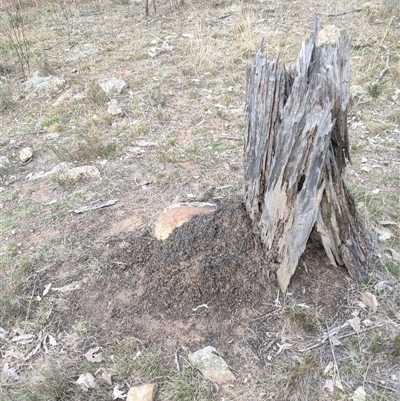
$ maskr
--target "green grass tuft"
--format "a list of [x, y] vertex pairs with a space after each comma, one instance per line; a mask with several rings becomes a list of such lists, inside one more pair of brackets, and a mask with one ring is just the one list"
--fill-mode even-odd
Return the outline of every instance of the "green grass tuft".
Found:
[[195, 401], [199, 400], [206, 401], [212, 401], [217, 399], [212, 387], [212, 383], [205, 381], [199, 372], [189, 365], [184, 367], [179, 371], [175, 370], [170, 373], [164, 387], [161, 389], [165, 400], [172, 401]]
[[76, 134], [69, 144], [52, 145], [51, 149], [61, 161], [72, 162], [89, 162], [98, 159], [110, 159], [116, 153], [116, 145], [112, 142], [104, 137], [99, 133], [94, 130], [91, 132], [83, 132]]
[[392, 355], [396, 358], [400, 358], [400, 332], [398, 332], [395, 336], [393, 340], [392, 347]]
[[318, 332], [320, 325], [317, 316], [316, 311], [310, 308], [302, 307], [296, 304], [292, 304], [284, 309], [283, 314], [287, 316], [295, 323], [301, 327], [305, 332], [310, 333], [314, 333]]

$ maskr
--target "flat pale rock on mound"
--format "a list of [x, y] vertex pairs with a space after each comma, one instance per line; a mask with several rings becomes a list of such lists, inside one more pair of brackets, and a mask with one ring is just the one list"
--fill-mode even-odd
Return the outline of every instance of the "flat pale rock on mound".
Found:
[[168, 206], [159, 216], [155, 224], [155, 238], [159, 240], [166, 240], [175, 228], [180, 226], [195, 216], [199, 215], [210, 214], [217, 210], [217, 206], [215, 204], [204, 202], [192, 202], [190, 203], [179, 203]]

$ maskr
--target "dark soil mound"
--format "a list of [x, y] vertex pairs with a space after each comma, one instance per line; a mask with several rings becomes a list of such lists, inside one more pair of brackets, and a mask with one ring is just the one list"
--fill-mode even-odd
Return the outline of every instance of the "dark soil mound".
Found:
[[261, 303], [272, 290], [276, 296], [275, 286], [265, 280], [264, 268], [261, 257], [262, 253], [258, 238], [253, 234], [250, 221], [246, 216], [244, 209], [240, 206], [231, 205], [230, 207], [218, 210], [215, 215], [199, 216], [187, 225], [174, 231], [165, 243], [156, 243], [151, 256], [145, 265], [145, 276], [141, 284], [158, 297], [150, 297], [144, 294], [140, 299], [142, 305], [154, 313], [162, 310], [165, 315], [171, 318], [187, 318], [193, 314], [192, 309], [207, 303], [212, 314], [232, 315], [237, 308], [253, 305], [255, 297]]
[[[128, 332], [141, 338], [153, 339], [159, 336], [174, 335], [186, 342], [201, 342], [207, 339], [219, 343], [218, 338], [224, 342], [241, 333], [240, 326], [267, 324], [269, 319], [262, 317], [272, 311], [279, 292], [273, 275], [263, 261], [263, 250], [259, 239], [253, 232], [251, 223], [242, 204], [225, 202], [214, 214], [199, 216], [175, 230], [165, 242], [156, 241], [147, 230], [131, 235], [111, 239], [103, 256], [110, 268], [97, 282], [80, 292], [73, 301], [78, 318], [87, 319], [96, 325], [99, 330], [116, 330], [120, 334]], [[328, 267], [322, 252], [311, 245], [303, 257], [302, 266], [292, 280], [291, 289], [301, 301], [323, 308], [325, 316], [334, 314], [346, 288], [344, 275], [339, 271]]]

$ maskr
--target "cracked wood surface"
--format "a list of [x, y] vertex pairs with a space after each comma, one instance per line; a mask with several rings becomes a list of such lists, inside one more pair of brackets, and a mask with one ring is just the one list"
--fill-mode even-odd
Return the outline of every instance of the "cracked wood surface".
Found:
[[350, 160], [347, 124], [347, 111], [349, 103], [350, 61], [350, 37], [342, 31], [334, 45], [325, 44], [318, 46], [319, 23], [316, 18], [309, 42], [303, 44], [297, 63], [287, 70], [278, 57], [268, 62], [262, 48], [257, 52], [254, 64], [247, 69], [247, 89], [244, 181], [246, 208], [265, 246], [267, 259], [271, 263], [279, 265], [276, 274], [281, 290], [285, 292], [311, 235], [322, 243], [332, 265], [345, 265], [353, 279], [360, 281], [368, 277], [365, 268], [371, 248], [367, 235], [357, 220], [354, 203], [343, 181], [343, 176], [346, 160]]

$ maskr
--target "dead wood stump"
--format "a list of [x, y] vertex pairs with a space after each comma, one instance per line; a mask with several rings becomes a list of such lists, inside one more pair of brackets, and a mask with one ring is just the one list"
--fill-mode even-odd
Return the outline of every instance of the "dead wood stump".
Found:
[[297, 63], [287, 70], [278, 57], [268, 62], [262, 48], [256, 53], [254, 65], [247, 68], [247, 88], [244, 180], [246, 208], [265, 246], [267, 261], [275, 268], [280, 289], [285, 293], [310, 237], [322, 243], [331, 264], [345, 266], [353, 279], [360, 281], [367, 278], [366, 267], [369, 263], [372, 248], [367, 234], [357, 218], [354, 201], [345, 185], [343, 177], [346, 160], [350, 160], [347, 120], [347, 113], [349, 105], [350, 55], [351, 41], [346, 32], [339, 32], [333, 27], [328, 27], [321, 31], [317, 17], [308, 43], [303, 44]]

